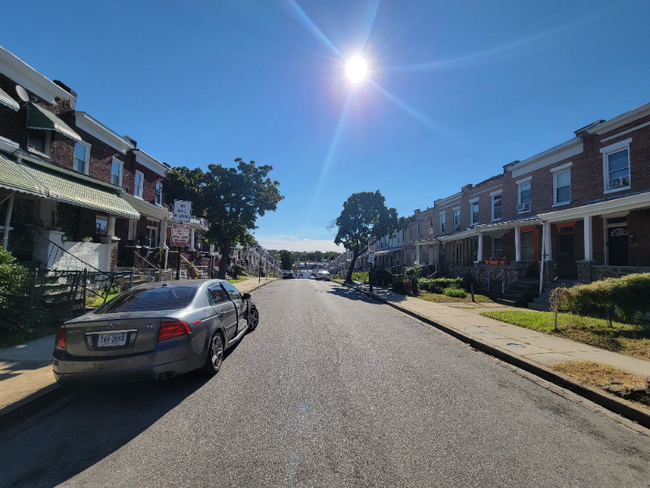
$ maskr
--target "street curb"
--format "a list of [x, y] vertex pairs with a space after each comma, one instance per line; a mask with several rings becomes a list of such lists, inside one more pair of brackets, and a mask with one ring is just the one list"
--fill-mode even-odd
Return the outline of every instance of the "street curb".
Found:
[[250, 293], [259, 289], [264, 286], [277, 280], [272, 280], [274, 281], [268, 281], [259, 283], [258, 285], [250, 289], [247, 293]]
[[61, 387], [60, 384], [55, 382], [23, 398], [12, 404], [7, 406], [0, 410], [0, 419], [8, 414], [13, 412], [31, 402], [47, 395]]
[[388, 305], [402, 312], [430, 325], [479, 350], [561, 387], [571, 391], [603, 407], [638, 423], [646, 428], [650, 428], [650, 414], [639, 409], [629, 401], [580, 384], [568, 377], [527, 359], [511, 355], [507, 352], [468, 335], [413, 312], [356, 287], [343, 284], [343, 286], [354, 289], [380, 302]]

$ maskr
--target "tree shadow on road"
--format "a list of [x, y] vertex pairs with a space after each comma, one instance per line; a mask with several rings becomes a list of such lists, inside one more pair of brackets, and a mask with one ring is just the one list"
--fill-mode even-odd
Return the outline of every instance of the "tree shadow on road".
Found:
[[373, 294], [380, 298], [379, 299], [371, 297], [363, 292], [352, 287], [344, 286], [339, 286], [328, 291], [328, 293], [352, 300], [360, 300], [375, 304], [381, 304], [387, 301], [397, 303], [405, 301], [406, 297], [392, 292], [385, 288], [374, 287]]

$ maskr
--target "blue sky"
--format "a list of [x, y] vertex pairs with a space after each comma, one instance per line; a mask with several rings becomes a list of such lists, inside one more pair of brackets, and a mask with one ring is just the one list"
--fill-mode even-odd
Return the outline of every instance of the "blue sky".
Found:
[[[504, 164], [529, 157], [571, 138], [573, 131], [598, 119], [608, 119], [650, 101], [650, 1], [460, 0], [451, 1], [249, 0], [211, 1], [141, 0], [43, 1], [5, 1], [0, 44], [51, 79], [59, 79], [78, 92], [78, 107], [119, 133], [135, 138], [140, 148], [170, 165], [206, 168], [211, 163], [233, 166], [236, 157], [274, 166], [270, 176], [279, 181], [284, 198], [276, 211], [259, 219], [255, 236], [266, 248], [332, 251], [334, 234], [326, 226], [341, 213], [343, 202], [354, 192], [380, 190], [401, 216], [432, 206], [434, 201], [501, 172]], [[345, 75], [346, 62], [356, 54], [367, 58], [369, 78], [353, 85]]]

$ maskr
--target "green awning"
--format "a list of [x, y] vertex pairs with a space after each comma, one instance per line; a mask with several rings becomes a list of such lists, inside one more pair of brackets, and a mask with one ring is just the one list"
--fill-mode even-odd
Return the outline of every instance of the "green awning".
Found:
[[72, 178], [58, 174], [55, 168], [49, 171], [41, 167], [34, 167], [21, 162], [14, 162], [0, 155], [0, 187], [33, 195], [73, 205], [87, 208], [110, 215], [136, 220], [140, 219], [140, 214], [124, 200], [120, 198], [117, 194]]
[[61, 134], [78, 142], [82, 141], [81, 137], [58, 117], [54, 114], [33, 103], [30, 102], [28, 110], [28, 116], [27, 127], [33, 129], [52, 130]]
[[0, 88], [0, 104], [4, 105], [14, 110], [14, 111], [18, 111], [20, 107], [18, 103], [4, 91]]
[[29, 175], [15, 162], [7, 158], [0, 154], [0, 187], [4, 188], [11, 191], [16, 191], [40, 197], [47, 198], [48, 194], [48, 190], [42, 184], [35, 180]]

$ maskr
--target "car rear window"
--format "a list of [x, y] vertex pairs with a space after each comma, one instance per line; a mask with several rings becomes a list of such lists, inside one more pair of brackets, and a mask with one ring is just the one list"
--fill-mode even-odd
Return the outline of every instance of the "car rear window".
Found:
[[178, 286], [176, 287], [168, 287], [140, 290], [127, 291], [109, 302], [98, 309], [96, 313], [116, 313], [134, 311], [176, 310], [188, 306], [196, 293], [197, 287], [188, 287]]

